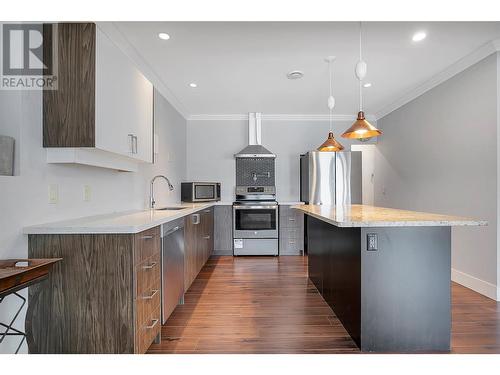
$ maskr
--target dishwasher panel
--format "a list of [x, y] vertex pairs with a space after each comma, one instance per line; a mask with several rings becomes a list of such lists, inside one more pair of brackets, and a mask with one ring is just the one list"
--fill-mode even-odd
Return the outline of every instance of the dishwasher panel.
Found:
[[162, 226], [162, 324], [164, 324], [175, 308], [178, 304], [183, 302], [184, 286], [184, 219], [180, 219], [175, 221], [167, 223]]

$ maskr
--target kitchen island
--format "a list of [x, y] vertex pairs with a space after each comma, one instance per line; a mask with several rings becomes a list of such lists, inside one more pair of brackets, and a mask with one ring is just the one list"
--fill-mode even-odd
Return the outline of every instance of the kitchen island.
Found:
[[309, 277], [325, 300], [331, 307], [360, 349], [369, 352], [445, 352], [450, 350], [451, 308], [450, 290], [451, 272], [451, 226], [486, 226], [488, 222], [459, 217], [361, 205], [337, 206], [299, 205], [292, 207], [307, 214], [307, 243], [309, 262]]

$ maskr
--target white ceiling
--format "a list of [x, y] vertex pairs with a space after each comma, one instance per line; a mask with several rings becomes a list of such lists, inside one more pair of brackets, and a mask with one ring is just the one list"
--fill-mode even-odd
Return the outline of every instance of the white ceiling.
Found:
[[[358, 107], [357, 82], [354, 75], [354, 66], [358, 59], [358, 23], [345, 22], [120, 22], [114, 25], [167, 89], [185, 116], [196, 115], [243, 114], [249, 112], [262, 112], [268, 114], [316, 115], [328, 113], [326, 102], [328, 94], [328, 67], [323, 58], [334, 54], [337, 58], [334, 69], [334, 88], [336, 100], [335, 114], [355, 114]], [[365, 82], [372, 82], [372, 87], [364, 90], [365, 113], [376, 113], [413, 89], [488, 42], [500, 38], [500, 22], [452, 22], [371, 22], [363, 24], [363, 56], [369, 67]], [[301, 80], [288, 80], [285, 73], [296, 69], [305, 72]], [[411, 36], [418, 30], [426, 30], [427, 38], [419, 43], [412, 42]], [[169, 41], [159, 40], [158, 32], [167, 32], [171, 37]], [[191, 82], [199, 84], [196, 89], [188, 87]]]

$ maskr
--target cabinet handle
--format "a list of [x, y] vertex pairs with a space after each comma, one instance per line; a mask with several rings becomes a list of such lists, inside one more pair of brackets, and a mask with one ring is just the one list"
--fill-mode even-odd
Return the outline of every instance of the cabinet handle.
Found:
[[157, 324], [159, 320], [158, 319], [154, 319], [153, 321], [152, 319], [152, 324], [150, 325], [145, 326], [146, 329], [153, 329]]
[[134, 135], [134, 145], [135, 145], [134, 149], [134, 153], [137, 154], [138, 152], [138, 137]]
[[205, 237], [204, 235], [204, 239], [209, 240], [211, 238], [210, 235], [206, 235]]
[[210, 209], [206, 209], [205, 211], [204, 209], [204, 213], [209, 213], [212, 211]]
[[147, 296], [142, 296], [142, 299], [144, 299], [148, 300], [153, 298], [159, 291], [160, 290], [153, 290], [151, 294]]
[[157, 264], [157, 262], [152, 262], [150, 265], [144, 266], [141, 268], [148, 270], [154, 268]]
[[153, 239], [155, 237], [152, 235], [145, 235], [141, 237], [142, 239], [147, 240]]

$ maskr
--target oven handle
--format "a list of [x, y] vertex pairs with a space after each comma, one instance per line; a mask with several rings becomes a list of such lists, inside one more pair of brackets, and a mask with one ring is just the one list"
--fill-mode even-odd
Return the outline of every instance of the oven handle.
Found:
[[278, 205], [273, 205], [265, 206], [261, 205], [255, 206], [242, 205], [240, 206], [233, 206], [233, 207], [235, 210], [240, 209], [278, 209]]

